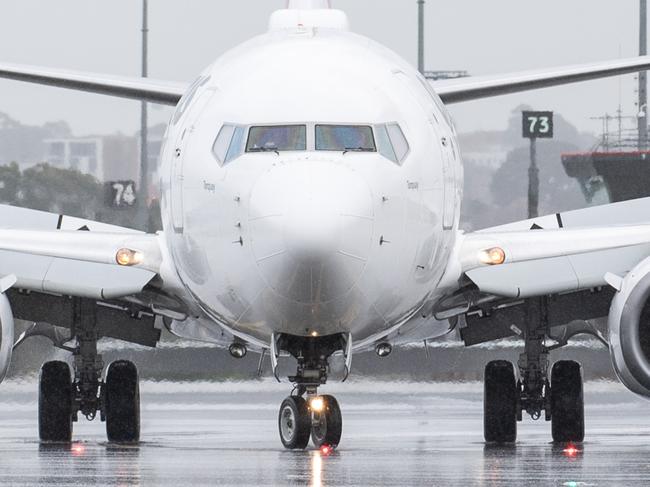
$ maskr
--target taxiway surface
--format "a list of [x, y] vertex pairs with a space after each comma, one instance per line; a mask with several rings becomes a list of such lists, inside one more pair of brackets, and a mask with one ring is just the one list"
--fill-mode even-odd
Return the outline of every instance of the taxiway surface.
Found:
[[312, 449], [304, 452], [285, 451], [280, 444], [277, 431], [277, 410], [288, 386], [267, 381], [240, 383], [180, 383], [146, 382], [142, 383], [142, 441], [138, 446], [120, 447], [107, 444], [102, 423], [81, 421], [75, 425], [75, 443], [65, 446], [41, 446], [37, 441], [36, 382], [7, 382], [0, 388], [0, 485], [35, 485], [188, 486], [217, 485], [222, 486], [327, 485], [384, 486], [430, 485], [439, 486], [611, 486], [650, 485], [650, 425], [649, 404], [631, 395], [620, 385], [607, 382], [593, 382], [586, 385], [587, 441], [574, 452], [550, 444], [550, 425], [544, 421], [520, 423], [518, 444], [510, 448], [486, 448], [482, 441], [482, 386], [478, 383], [436, 383], [352, 382], [325, 388], [340, 400], [344, 416], [344, 435], [339, 449], [328, 456]]

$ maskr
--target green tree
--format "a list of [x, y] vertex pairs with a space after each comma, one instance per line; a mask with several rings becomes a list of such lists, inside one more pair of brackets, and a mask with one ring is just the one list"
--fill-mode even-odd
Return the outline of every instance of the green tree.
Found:
[[18, 165], [15, 161], [10, 164], [5, 166], [0, 166], [0, 202], [6, 204], [15, 204], [18, 200], [21, 178], [22, 176]]
[[45, 163], [30, 168], [23, 171], [20, 187], [21, 191], [20, 205], [29, 208], [58, 213], [79, 217], [92, 219], [103, 202], [103, 186], [91, 175], [83, 174], [76, 170], [55, 168]]

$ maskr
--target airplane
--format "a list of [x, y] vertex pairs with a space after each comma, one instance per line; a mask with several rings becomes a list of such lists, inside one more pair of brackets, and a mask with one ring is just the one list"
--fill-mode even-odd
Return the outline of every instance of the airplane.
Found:
[[[644, 57], [529, 72], [429, 82], [414, 67], [387, 48], [350, 31], [348, 17], [325, 0], [288, 0], [286, 7], [271, 14], [268, 31], [225, 54], [189, 84], [0, 63], [1, 78], [175, 106], [160, 153], [163, 231], [153, 234], [82, 219], [7, 206], [0, 206], [0, 378], [4, 380], [14, 350], [32, 336], [44, 336], [71, 355], [71, 361], [45, 362], [39, 376], [39, 437], [42, 442], [69, 442], [80, 413], [91, 421], [99, 414], [112, 443], [140, 441], [140, 401], [137, 369], [132, 362], [118, 360], [105, 367], [96, 342], [106, 336], [155, 348], [163, 326], [178, 337], [217, 344], [239, 359], [251, 351], [269, 356], [273, 374], [280, 381], [279, 364], [292, 356], [296, 364], [292, 393], [282, 402], [277, 419], [280, 438], [286, 449], [305, 449], [311, 439], [316, 447], [337, 448], [342, 436], [342, 411], [335, 397], [319, 393], [331, 374], [331, 357], [342, 357], [344, 381], [351, 372], [353, 354], [372, 350], [384, 358], [396, 347], [441, 338], [458, 328], [466, 346], [516, 336], [525, 341], [519, 363], [495, 360], [485, 366], [484, 435], [486, 443], [514, 443], [523, 413], [550, 421], [554, 442], [581, 442], [585, 436], [582, 368], [576, 361], [550, 362], [549, 354], [580, 333], [594, 336], [608, 345], [618, 378], [634, 393], [650, 398], [650, 326], [646, 316], [650, 287], [649, 198], [555, 214], [470, 233], [459, 230], [463, 177], [460, 146], [447, 105], [647, 70], [650, 58]], [[609, 317], [607, 338], [592, 325], [593, 318]], [[16, 340], [13, 319], [33, 323]]]

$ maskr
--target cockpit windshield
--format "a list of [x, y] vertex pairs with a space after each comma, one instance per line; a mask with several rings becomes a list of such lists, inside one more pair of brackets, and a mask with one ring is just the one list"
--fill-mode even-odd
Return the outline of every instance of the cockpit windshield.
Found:
[[268, 151], [272, 152], [287, 151], [306, 151], [306, 125], [288, 125], [286, 126], [254, 126], [250, 128], [246, 148], [246, 152], [264, 152]]
[[376, 146], [371, 126], [333, 125], [316, 125], [316, 150], [335, 151], [339, 151], [348, 152], [352, 151], [365, 152], [376, 152]]
[[376, 153], [401, 166], [410, 153], [410, 146], [398, 122], [393, 122], [370, 125], [336, 124], [321, 124], [309, 122], [303, 124], [279, 125], [244, 125], [225, 123], [220, 130], [212, 148], [213, 154], [220, 164], [225, 165], [247, 153], [264, 153], [269, 152], [279, 154], [284, 151], [306, 152], [311, 151], [331, 151], [340, 152], [344, 155], [354, 153]]

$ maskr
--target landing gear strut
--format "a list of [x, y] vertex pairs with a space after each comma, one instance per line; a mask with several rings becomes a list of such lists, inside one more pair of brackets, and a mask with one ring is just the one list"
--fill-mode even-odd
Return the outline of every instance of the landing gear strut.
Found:
[[[545, 342], [547, 338], [553, 338], [548, 325], [545, 298], [528, 299], [526, 312], [527, 324], [521, 334], [525, 342], [524, 349], [518, 362], [519, 376], [517, 381], [514, 368], [509, 361], [493, 361], [486, 366], [485, 373], [484, 418], [484, 435], [487, 443], [511, 443], [516, 441], [516, 422], [521, 421], [524, 411], [534, 420], [540, 419], [543, 412], [546, 420], [552, 423], [552, 437], [555, 442], [582, 442], [584, 438], [584, 409], [582, 371], [579, 363], [572, 361], [559, 361], [553, 365], [549, 379], [549, 352], [558, 346], [548, 347]], [[566, 344], [569, 332], [564, 328], [563, 342], [559, 346]]]
[[[280, 408], [278, 420], [280, 437], [284, 446], [289, 449], [303, 449], [307, 447], [310, 437], [317, 448], [323, 447], [336, 448], [339, 444], [342, 433], [342, 414], [337, 400], [331, 395], [318, 396], [318, 387], [327, 383], [329, 369], [328, 358], [337, 351], [343, 350], [346, 355], [346, 378], [350, 364], [348, 356], [351, 352], [350, 338], [339, 335], [324, 337], [301, 337], [282, 335], [274, 339], [272, 354], [276, 354], [281, 350], [287, 350], [297, 361], [297, 374], [288, 378], [295, 386], [292, 394], [284, 400]], [[277, 361], [277, 354], [274, 362], [274, 375]]]
[[129, 361], [116, 361], [108, 367], [105, 380], [101, 379], [103, 364], [101, 356], [97, 350], [96, 303], [92, 300], [74, 298], [74, 317], [71, 338], [76, 338], [76, 348], [60, 347], [73, 352], [74, 373], [72, 377], [69, 365], [64, 362], [46, 362], [41, 369], [39, 385], [39, 435], [42, 442], [70, 442], [72, 437], [73, 423], [78, 421], [79, 412], [89, 420], [93, 420], [99, 411], [102, 421], [106, 421], [106, 428], [109, 441], [120, 442], [138, 442], [140, 432], [140, 414], [138, 376], [136, 366]]

